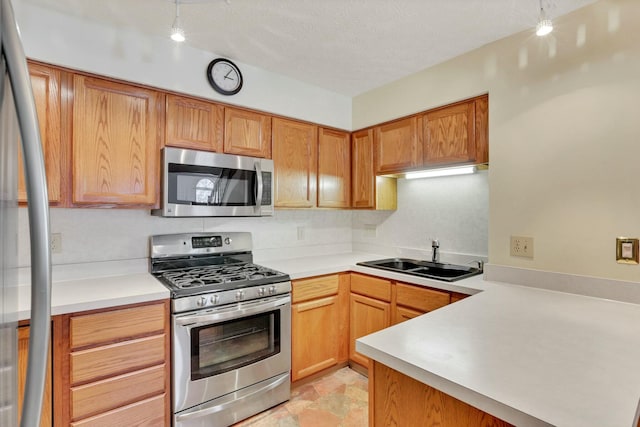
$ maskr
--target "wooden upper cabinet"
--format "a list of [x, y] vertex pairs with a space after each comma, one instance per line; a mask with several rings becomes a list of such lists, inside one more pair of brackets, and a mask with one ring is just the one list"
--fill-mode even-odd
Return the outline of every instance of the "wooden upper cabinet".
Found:
[[379, 126], [375, 127], [375, 144], [377, 159], [376, 172], [380, 174], [402, 172], [409, 169], [413, 169], [421, 165], [422, 161], [422, 148], [418, 142], [417, 133], [417, 116], [410, 117]]
[[185, 97], [168, 94], [166, 98], [166, 127], [165, 132], [166, 138], [165, 145], [170, 146], [184, 148], [218, 152], [222, 152], [224, 110], [222, 106], [213, 103]]
[[488, 94], [475, 99], [475, 127], [476, 149], [476, 164], [485, 164], [489, 162], [488, 147]]
[[467, 163], [473, 163], [476, 159], [475, 134], [475, 102], [471, 101], [461, 104], [457, 104], [428, 112], [421, 116], [421, 133], [423, 140], [424, 165]]
[[357, 208], [368, 208], [370, 209], [375, 207], [375, 184], [374, 161], [373, 129], [366, 129], [352, 133], [352, 207]]
[[234, 154], [266, 158], [271, 158], [272, 154], [271, 139], [271, 118], [270, 116], [246, 110], [231, 108], [224, 108], [224, 152]]
[[279, 207], [312, 207], [316, 205], [317, 137], [317, 126], [300, 122], [277, 118], [273, 118], [272, 140], [273, 144], [273, 157], [275, 173], [274, 192], [274, 206]]
[[73, 203], [82, 205], [97, 204], [152, 206], [156, 204], [158, 190], [158, 160], [162, 134], [159, 129], [162, 95], [155, 91], [139, 87], [81, 75], [74, 75], [73, 123], [73, 185]]
[[429, 111], [420, 116], [418, 125], [423, 143], [424, 162], [425, 166], [437, 166], [463, 164], [488, 164], [488, 95], [483, 95], [474, 99]]
[[[61, 99], [60, 95], [61, 75], [59, 70], [38, 64], [29, 64], [29, 71], [39, 124], [46, 174], [49, 202], [56, 205], [62, 201], [61, 188], [62, 173], [61, 166], [62, 149], [61, 144]], [[18, 164], [19, 172], [18, 195], [18, 202], [26, 202], [27, 198], [23, 166], [22, 151], [20, 146]]]
[[331, 130], [320, 128], [318, 139], [318, 207], [341, 208], [349, 208], [351, 203], [351, 155], [350, 136], [348, 132]]

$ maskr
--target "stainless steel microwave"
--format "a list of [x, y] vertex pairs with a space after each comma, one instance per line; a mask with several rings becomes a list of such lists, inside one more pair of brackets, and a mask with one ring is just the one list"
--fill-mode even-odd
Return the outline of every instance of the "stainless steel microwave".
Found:
[[162, 151], [162, 209], [151, 210], [153, 215], [168, 217], [257, 216], [271, 216], [274, 210], [272, 193], [273, 183], [273, 161], [269, 159], [166, 147]]

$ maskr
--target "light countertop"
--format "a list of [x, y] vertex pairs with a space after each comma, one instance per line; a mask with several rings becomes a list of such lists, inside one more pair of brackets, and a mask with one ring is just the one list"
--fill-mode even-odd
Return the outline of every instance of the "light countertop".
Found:
[[632, 427], [640, 396], [640, 305], [509, 285], [498, 285], [482, 293], [435, 311], [357, 340], [357, 351], [377, 361], [493, 415], [518, 426]]

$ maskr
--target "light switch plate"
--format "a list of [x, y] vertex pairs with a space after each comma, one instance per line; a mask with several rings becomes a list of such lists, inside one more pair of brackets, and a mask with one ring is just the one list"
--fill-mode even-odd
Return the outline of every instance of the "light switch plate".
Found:
[[623, 264], [639, 264], [639, 239], [637, 238], [618, 237], [616, 240], [616, 262]]

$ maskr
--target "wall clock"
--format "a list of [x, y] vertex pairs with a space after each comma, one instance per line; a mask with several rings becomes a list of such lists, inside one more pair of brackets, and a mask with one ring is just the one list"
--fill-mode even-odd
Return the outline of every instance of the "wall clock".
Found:
[[228, 96], [236, 94], [241, 90], [243, 83], [243, 78], [239, 68], [230, 60], [223, 58], [217, 58], [210, 62], [207, 68], [207, 77], [210, 84], [218, 93]]

